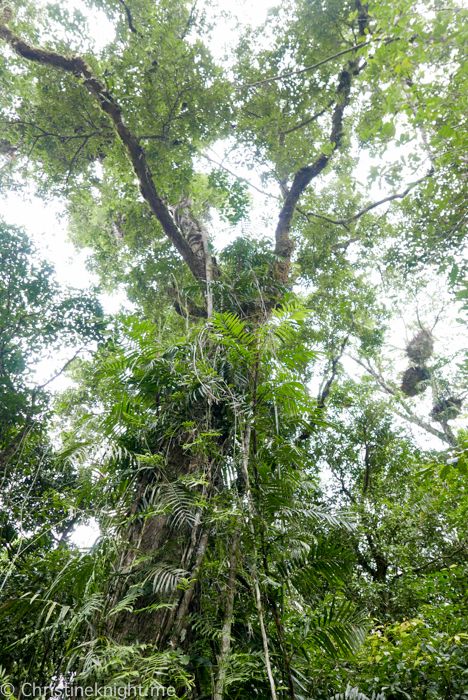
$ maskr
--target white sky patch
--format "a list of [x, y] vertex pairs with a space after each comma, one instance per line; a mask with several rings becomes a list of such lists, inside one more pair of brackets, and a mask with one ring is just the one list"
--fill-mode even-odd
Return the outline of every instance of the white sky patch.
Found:
[[54, 266], [56, 273], [55, 277], [61, 285], [84, 289], [97, 284], [98, 279], [90, 273], [86, 266], [86, 261], [90, 254], [90, 250], [77, 250], [69, 240], [67, 234], [68, 223], [62, 202], [52, 199], [45, 202], [37, 197], [32, 193], [28, 196], [14, 192], [7, 194], [0, 199], [2, 218], [8, 223], [24, 228], [32, 240], [40, 255]]
[[78, 525], [74, 530], [70, 538], [70, 542], [81, 549], [90, 549], [96, 542], [99, 536], [100, 532], [98, 524], [96, 520], [92, 518], [87, 523]]

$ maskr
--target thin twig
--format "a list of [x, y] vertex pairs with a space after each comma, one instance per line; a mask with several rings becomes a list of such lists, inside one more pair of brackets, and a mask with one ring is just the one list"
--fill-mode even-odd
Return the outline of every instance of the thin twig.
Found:
[[263, 190], [251, 182], [246, 178], [242, 176], [237, 174], [222, 163], [216, 160], [204, 153], [197, 154], [220, 168], [238, 180], [243, 182], [256, 191], [266, 197], [280, 201], [282, 199], [277, 195], [272, 194], [274, 193], [269, 193]]
[[364, 42], [360, 42], [320, 61], [312, 65], [293, 71], [289, 71], [267, 78], [240, 86], [238, 89], [242, 89], [254, 87], [302, 74], [314, 70], [327, 63], [349, 53], [354, 52], [370, 44], [371, 43], [366, 41]]
[[63, 366], [59, 371], [42, 384], [35, 387], [34, 392], [36, 393], [43, 389], [64, 373], [79, 355], [83, 351], [84, 347], [80, 347], [75, 353]]
[[317, 120], [321, 116], [329, 109], [333, 106], [335, 100], [331, 100], [323, 109], [293, 127], [281, 132], [282, 137], [286, 136], [300, 129]]

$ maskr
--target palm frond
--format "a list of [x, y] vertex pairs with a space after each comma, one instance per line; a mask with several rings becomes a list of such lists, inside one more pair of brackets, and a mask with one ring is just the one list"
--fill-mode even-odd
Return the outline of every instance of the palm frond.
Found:
[[177, 587], [179, 583], [183, 579], [187, 579], [190, 577], [190, 573], [184, 569], [172, 565], [168, 563], [160, 562], [146, 575], [145, 582], [151, 582], [153, 593], [158, 594], [167, 594], [173, 592]]
[[360, 647], [364, 640], [367, 630], [367, 624], [362, 612], [358, 611], [349, 601], [338, 602], [333, 599], [328, 607], [324, 607], [320, 615], [310, 620], [310, 626], [308, 630], [308, 637], [311, 643], [317, 646], [328, 655], [333, 658], [338, 658], [342, 655], [351, 655]]
[[383, 692], [372, 692], [371, 696], [365, 694], [361, 692], [358, 688], [348, 685], [345, 691], [341, 693], [337, 693], [330, 697], [330, 700], [385, 700], [385, 696]]

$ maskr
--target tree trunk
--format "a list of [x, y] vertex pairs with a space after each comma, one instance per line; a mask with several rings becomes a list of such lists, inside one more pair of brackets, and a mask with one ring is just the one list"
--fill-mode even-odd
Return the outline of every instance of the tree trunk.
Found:
[[218, 658], [218, 670], [214, 685], [213, 694], [213, 700], [223, 700], [225, 680], [231, 645], [231, 634], [236, 586], [236, 576], [238, 563], [239, 530], [236, 530], [233, 537], [231, 551], [229, 575], [226, 590], [226, 606], [221, 638], [221, 646]]

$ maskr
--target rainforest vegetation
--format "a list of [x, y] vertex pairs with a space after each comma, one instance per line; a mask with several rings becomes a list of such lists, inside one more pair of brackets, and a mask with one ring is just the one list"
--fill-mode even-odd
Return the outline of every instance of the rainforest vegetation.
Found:
[[[62, 233], [88, 254], [88, 264], [98, 283], [87, 291], [64, 285], [27, 231], [13, 224], [5, 206], [0, 221], [0, 697], [11, 700], [31, 697], [31, 683], [58, 697], [71, 685], [122, 698], [138, 687], [138, 696], [217, 700], [435, 700], [468, 698], [468, 636], [466, 622], [468, 432], [462, 426], [467, 392], [461, 328], [468, 293], [463, 281], [466, 175], [466, 14], [458, 0], [286, 0], [269, 8], [262, 23], [245, 22], [235, 3], [179, 0], [77, 0], [73, 2], [0, 1], [0, 195], [60, 203]], [[87, 522], [95, 528], [95, 543], [85, 547], [73, 534]], [[124, 297], [119, 313], [107, 313], [105, 298]], [[65, 389], [54, 389], [57, 377], [67, 378]]]

